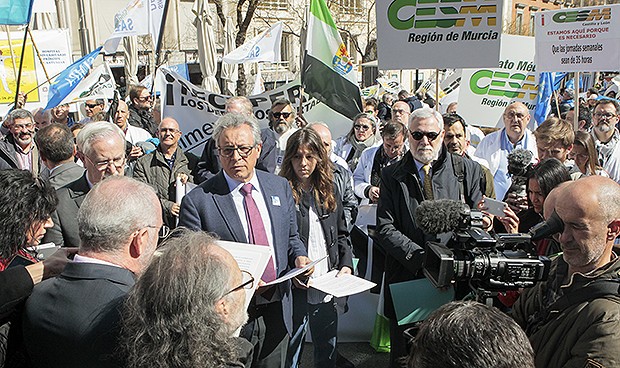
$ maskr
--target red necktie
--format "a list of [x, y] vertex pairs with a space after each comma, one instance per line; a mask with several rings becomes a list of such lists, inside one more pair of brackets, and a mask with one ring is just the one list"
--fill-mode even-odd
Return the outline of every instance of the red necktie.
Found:
[[[250, 183], [246, 183], [240, 190], [244, 197], [244, 204], [248, 226], [248, 242], [258, 245], [269, 246], [268, 238], [265, 229], [263, 221], [255, 201], [252, 196], [253, 185]], [[268, 282], [272, 281], [276, 279], [276, 273], [272, 256], [270, 258], [267, 267], [261, 277], [263, 281]]]

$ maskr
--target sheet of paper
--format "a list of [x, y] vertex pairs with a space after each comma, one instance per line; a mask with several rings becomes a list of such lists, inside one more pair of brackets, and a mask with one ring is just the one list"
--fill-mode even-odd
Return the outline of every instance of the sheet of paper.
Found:
[[401, 325], [412, 323], [426, 319], [434, 310], [447, 303], [454, 300], [454, 288], [450, 288], [445, 290], [435, 288], [427, 278], [420, 279], [402, 282], [389, 285], [392, 296], [398, 324]]
[[264, 286], [268, 286], [277, 284], [286, 281], [304, 273], [309, 269], [313, 267], [317, 264], [323, 260], [327, 258], [327, 254], [326, 256], [314, 261], [307, 265], [302, 268], [295, 268], [286, 273], [285, 275], [270, 282], [265, 284]]
[[338, 270], [332, 270], [326, 274], [317, 278], [312, 278], [309, 283], [310, 287], [314, 288], [336, 297], [342, 297], [357, 294], [373, 288], [376, 284], [367, 280], [358, 277], [353, 275], [341, 275], [340, 277], [336, 277]]
[[258, 282], [266, 269], [270, 255], [269, 247], [259, 245], [226, 241], [218, 240], [217, 243], [223, 248], [230, 252], [237, 262], [241, 270], [251, 273], [255, 280], [253, 289], [246, 289], [246, 308], [248, 307], [255, 291], [258, 286]]

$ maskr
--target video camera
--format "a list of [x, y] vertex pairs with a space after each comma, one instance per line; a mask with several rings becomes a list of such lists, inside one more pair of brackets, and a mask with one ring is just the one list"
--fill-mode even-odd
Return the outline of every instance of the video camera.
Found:
[[423, 201], [416, 211], [416, 223], [426, 234], [436, 234], [452, 232], [452, 237], [444, 244], [432, 241], [427, 242], [424, 265], [424, 274], [435, 287], [446, 287], [457, 281], [468, 281], [473, 290], [499, 291], [514, 290], [533, 286], [536, 282], [544, 280], [548, 277], [551, 261], [546, 257], [537, 256], [534, 244], [530, 241], [542, 238], [561, 231], [563, 225], [560, 219], [556, 216], [526, 234], [500, 234], [492, 235], [482, 229], [482, 215], [481, 211], [471, 210], [465, 204], [451, 200]]

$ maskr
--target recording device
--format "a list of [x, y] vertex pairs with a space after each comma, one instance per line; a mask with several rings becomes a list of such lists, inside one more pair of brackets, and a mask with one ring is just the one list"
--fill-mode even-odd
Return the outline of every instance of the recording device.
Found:
[[526, 189], [527, 180], [526, 175], [531, 167], [531, 161], [534, 154], [530, 151], [522, 148], [513, 150], [507, 157], [508, 165], [507, 171], [512, 177], [512, 183], [507, 193], [514, 193], [521, 198], [527, 196]]
[[[424, 263], [424, 274], [435, 287], [446, 287], [457, 281], [468, 281], [471, 288], [475, 290], [496, 291], [512, 290], [533, 286], [536, 282], [547, 279], [551, 261], [546, 257], [536, 256], [535, 246], [531, 242], [532, 234], [500, 234], [492, 235], [482, 229], [482, 215], [481, 211], [472, 210], [466, 205], [458, 201], [443, 199], [434, 201], [423, 201], [416, 211], [416, 224], [426, 234], [452, 233], [451, 238], [444, 244], [432, 241], [427, 242]], [[550, 225], [545, 231], [556, 228]]]

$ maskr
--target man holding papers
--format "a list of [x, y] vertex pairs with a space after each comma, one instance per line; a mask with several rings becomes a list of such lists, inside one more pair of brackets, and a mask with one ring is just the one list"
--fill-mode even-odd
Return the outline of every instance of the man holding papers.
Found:
[[[254, 117], [237, 114], [227, 114], [219, 119], [213, 134], [221, 158], [222, 171], [186, 195], [182, 201], [179, 222], [179, 226], [215, 233], [223, 240], [269, 246], [272, 256], [258, 285], [269, 282], [284, 274], [292, 267], [302, 267], [310, 262], [305, 247], [299, 238], [293, 197], [287, 180], [271, 174], [254, 169], [262, 148], [260, 130]], [[290, 280], [273, 286], [259, 288], [249, 307], [249, 322], [242, 330], [241, 336], [253, 343], [255, 348], [252, 367], [284, 367], [289, 337], [292, 331], [292, 309]]]

